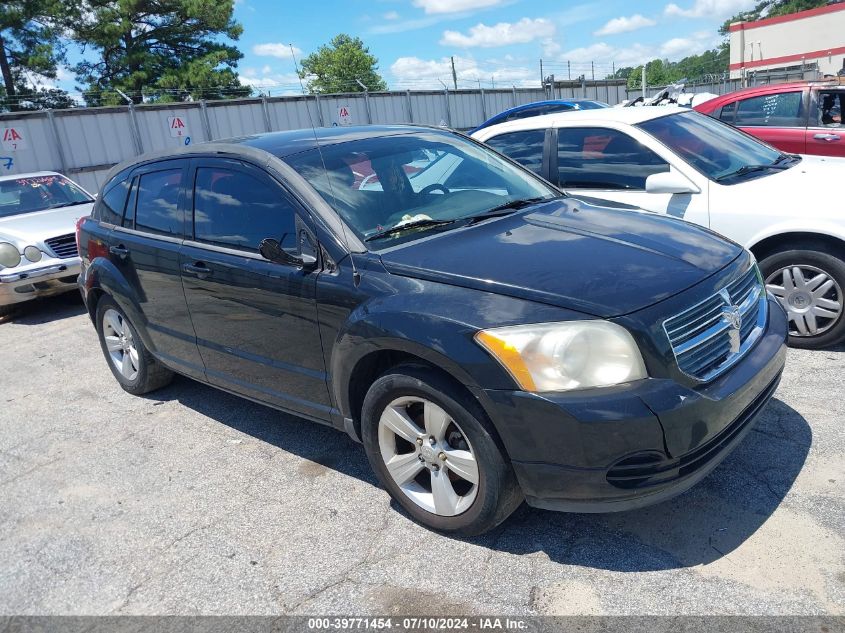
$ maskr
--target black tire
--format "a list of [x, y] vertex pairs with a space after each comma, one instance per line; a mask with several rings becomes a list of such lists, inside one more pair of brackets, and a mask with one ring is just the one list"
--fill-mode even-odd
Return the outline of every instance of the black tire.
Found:
[[[101, 347], [107, 364], [115, 378], [124, 390], [134, 395], [142, 395], [169, 385], [175, 374], [154, 358], [144, 345], [136, 329], [124, 312], [111, 297], [104, 295], [97, 304], [96, 319], [96, 327]], [[105, 338], [103, 322], [104, 316], [108, 310], [114, 310], [121, 316], [125, 324], [131, 331], [135, 348], [138, 353], [139, 364], [136, 376], [130, 380], [119, 371], [113, 362], [108, 350]]]
[[[828, 245], [809, 243], [797, 243], [790, 248], [769, 254], [758, 263], [764, 279], [768, 282], [771, 276], [787, 267], [808, 266], [823, 272], [836, 283], [829, 292], [830, 297], [838, 293], [840, 306], [845, 298], [845, 263], [842, 258], [842, 253], [836, 254]], [[817, 335], [799, 337], [797, 328], [793, 320], [790, 320], [789, 346], [807, 349], [821, 349], [838, 343], [845, 340], [845, 313], [841, 312], [837, 320], [832, 321], [824, 320], [824, 325], [830, 325]], [[786, 309], [789, 307], [779, 298]]]
[[15, 312], [17, 308], [17, 304], [10, 304], [12, 305], [0, 306], [0, 319], [4, 319], [10, 316]]
[[[495, 440], [495, 434], [480, 407], [466, 392], [441, 373], [428, 367], [419, 365], [402, 365], [391, 369], [373, 383], [365, 397], [362, 410], [362, 438], [369, 461], [379, 480], [391, 495], [415, 521], [434, 530], [464, 536], [477, 535], [490, 530], [506, 519], [522, 503], [523, 497], [510, 464]], [[453, 516], [442, 516], [426, 510], [410, 499], [390, 476], [380, 451], [378, 431], [380, 417], [390, 403], [400, 397], [419, 397], [432, 402], [444, 410], [460, 429], [471, 447], [478, 465], [479, 477], [474, 501], [465, 511]]]

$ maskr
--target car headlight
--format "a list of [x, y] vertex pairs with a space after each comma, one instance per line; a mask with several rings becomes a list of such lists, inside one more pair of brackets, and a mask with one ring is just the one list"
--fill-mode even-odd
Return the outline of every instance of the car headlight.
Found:
[[512, 326], [479, 331], [475, 336], [476, 341], [500, 362], [523, 390], [535, 392], [562, 391], [619, 384], [647, 377], [647, 373], [638, 347], [629, 332], [622, 327], [607, 321], [594, 320]]
[[42, 257], [42, 253], [37, 247], [33, 246], [27, 246], [24, 250], [24, 257], [31, 262], [36, 262], [40, 261]]
[[0, 266], [8, 268], [13, 268], [19, 265], [21, 257], [17, 247], [10, 243], [4, 242], [0, 244]]

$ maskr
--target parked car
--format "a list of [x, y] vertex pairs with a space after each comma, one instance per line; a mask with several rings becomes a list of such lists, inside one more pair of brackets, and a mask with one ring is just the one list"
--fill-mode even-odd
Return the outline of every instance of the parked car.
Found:
[[0, 176], [0, 314], [8, 314], [17, 304], [39, 297], [58, 294], [75, 289], [80, 266], [74, 235], [75, 223], [79, 217], [90, 214], [94, 199], [83, 189], [60, 174], [51, 172], [39, 172], [16, 175]]
[[834, 187], [845, 172], [844, 159], [792, 155], [783, 153], [719, 121], [684, 108], [665, 107], [608, 109], [552, 115], [506, 123], [480, 131], [473, 136], [535, 171], [570, 194], [595, 200], [612, 201], [687, 220], [713, 229], [750, 249], [759, 261], [768, 288], [789, 312], [791, 344], [797, 347], [820, 348], [845, 340], [843, 309], [845, 280], [845, 220]]
[[696, 110], [735, 126], [783, 151], [802, 154], [845, 157], [845, 123], [842, 118], [842, 113], [845, 108], [845, 77], [843, 80], [774, 84], [747, 88], [718, 97], [697, 106]]
[[546, 114], [579, 110], [588, 110], [611, 107], [606, 103], [589, 99], [567, 99], [565, 100], [549, 100], [520, 105], [504, 111], [490, 118], [473, 130], [471, 133], [496, 124], [508, 121]]
[[[465, 534], [484, 532], [506, 518], [524, 497], [534, 506], [580, 512], [616, 511], [656, 503], [688, 488], [708, 474], [745, 435], [777, 385], [785, 361], [786, 315], [765, 290], [751, 254], [703, 228], [669, 218], [596, 207], [567, 197], [520, 166], [464, 136], [439, 128], [373, 126], [272, 133], [141, 157], [111, 170], [91, 217], [80, 220], [78, 238], [83, 261], [79, 284], [108, 365], [122, 389], [138, 395], [166, 385], [175, 372], [360, 437], [378, 480], [414, 519], [434, 529]], [[414, 189], [404, 166], [414, 162], [422, 171], [421, 151], [430, 154], [432, 169], [446, 155], [461, 163], [440, 181]], [[379, 176], [382, 190], [361, 189], [348, 159], [367, 160]]]

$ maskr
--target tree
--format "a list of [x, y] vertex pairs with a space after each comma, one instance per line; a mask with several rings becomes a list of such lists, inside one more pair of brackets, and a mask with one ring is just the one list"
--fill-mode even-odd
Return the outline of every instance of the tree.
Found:
[[31, 84], [40, 79], [55, 79], [59, 63], [64, 59], [64, 50], [59, 35], [68, 24], [74, 10], [73, 3], [64, 3], [60, 0], [4, 0], [0, 10], [0, 73], [2, 77], [2, 89], [0, 93], [0, 108], [5, 107], [12, 110], [37, 108], [40, 102], [50, 103], [61, 96], [60, 102], [68, 98], [66, 92], [55, 89], [33, 89]]
[[386, 84], [378, 71], [378, 59], [369, 52], [360, 38], [353, 38], [345, 34], [339, 34], [332, 39], [329, 45], [323, 45], [319, 49], [302, 60], [300, 77], [307, 80], [308, 90], [312, 93], [326, 93], [359, 92], [365, 90], [358, 84], [359, 80], [370, 91], [386, 90]]
[[250, 95], [251, 89], [240, 84], [235, 68], [242, 54], [236, 47], [225, 43], [225, 39], [238, 40], [243, 28], [233, 18], [234, 0], [85, 0], [82, 18], [73, 30], [73, 36], [86, 52], [93, 51], [97, 58], [79, 63], [74, 68], [78, 80], [87, 84], [86, 101], [89, 105], [105, 105], [125, 102], [117, 91], [123, 91], [135, 104], [144, 101], [180, 101], [189, 98], [227, 98]]

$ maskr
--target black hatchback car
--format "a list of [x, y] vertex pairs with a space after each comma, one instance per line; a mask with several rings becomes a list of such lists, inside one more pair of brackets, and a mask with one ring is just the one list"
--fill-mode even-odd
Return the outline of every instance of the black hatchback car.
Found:
[[567, 197], [530, 172], [469, 138], [442, 129], [398, 126], [295, 131], [248, 137], [140, 158], [112, 169], [91, 216], [80, 221], [77, 236], [83, 263], [79, 284], [110, 369], [124, 390], [138, 395], [164, 386], [176, 372], [282, 410], [341, 429], [362, 442], [378, 479], [415, 520], [438, 530], [463, 534], [481, 533], [505, 519], [524, 500], [537, 507], [576, 512], [620, 511], [660, 501], [685, 490], [708, 474], [744, 436], [776, 388], [785, 362], [786, 319], [782, 308], [766, 294], [752, 256], [736, 244], [684, 221], [587, 204]]

